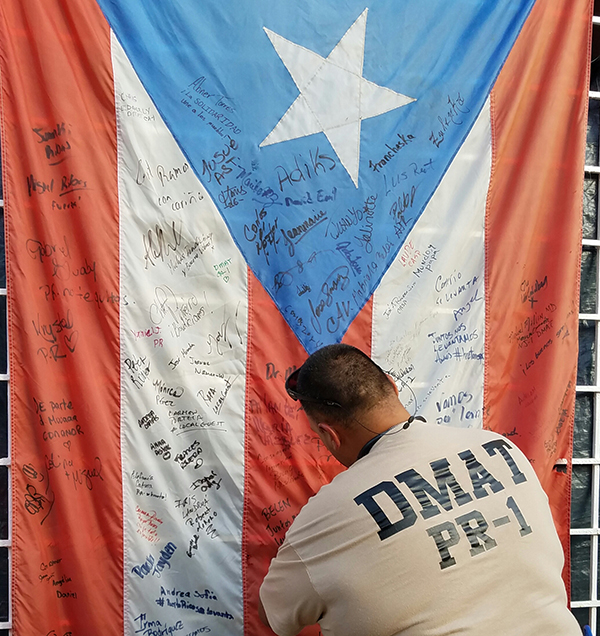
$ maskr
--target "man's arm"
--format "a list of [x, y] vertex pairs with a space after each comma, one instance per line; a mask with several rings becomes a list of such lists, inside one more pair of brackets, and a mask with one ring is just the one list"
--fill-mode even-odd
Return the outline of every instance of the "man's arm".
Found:
[[259, 595], [258, 613], [261, 621], [279, 636], [296, 636], [304, 627], [317, 623], [325, 611], [325, 605], [313, 586], [303, 561], [299, 558], [296, 552], [286, 539], [279, 549], [277, 556], [272, 560], [269, 570], [262, 584]]
[[262, 601], [259, 595], [258, 606], [258, 614], [261, 621], [265, 625], [270, 628], [270, 623], [269, 625], [268, 619], [266, 615]]

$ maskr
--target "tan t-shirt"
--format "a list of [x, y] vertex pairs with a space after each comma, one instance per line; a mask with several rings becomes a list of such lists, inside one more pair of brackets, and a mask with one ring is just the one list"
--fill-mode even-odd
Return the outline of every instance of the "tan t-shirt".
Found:
[[319, 622], [324, 636], [443, 636], [447, 635], [478, 636], [580, 636], [581, 630], [568, 608], [562, 576], [563, 555], [545, 495], [527, 458], [512, 444], [500, 435], [476, 429], [457, 429], [414, 422], [408, 430], [397, 427], [377, 441], [373, 449], [311, 498], [292, 524], [259, 592], [271, 627], [280, 636], [294, 636], [305, 626]]

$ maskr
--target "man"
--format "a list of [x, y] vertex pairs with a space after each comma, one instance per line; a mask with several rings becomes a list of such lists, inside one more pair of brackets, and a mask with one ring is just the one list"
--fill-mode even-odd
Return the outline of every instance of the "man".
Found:
[[582, 633], [567, 606], [562, 574], [563, 555], [545, 495], [526, 457], [503, 436], [477, 429], [458, 429], [426, 424], [411, 417], [399, 401], [395, 385], [375, 363], [358, 349], [345, 345], [332, 345], [315, 352], [286, 382], [287, 393], [302, 404], [312, 428], [332, 454], [348, 468], [309, 500], [292, 524], [261, 587], [259, 610], [262, 620], [280, 636], [294, 636], [305, 626], [318, 622], [324, 636], [423, 636], [427, 635], [574, 636]]

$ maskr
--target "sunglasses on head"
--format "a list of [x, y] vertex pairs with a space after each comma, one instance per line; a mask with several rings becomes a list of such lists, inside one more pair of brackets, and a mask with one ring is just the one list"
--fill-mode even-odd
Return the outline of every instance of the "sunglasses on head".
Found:
[[297, 401], [297, 400], [324, 405], [324, 406], [328, 406], [342, 408], [341, 404], [335, 401], [307, 396], [302, 394], [297, 391], [298, 375], [299, 377], [300, 368], [298, 368], [288, 377], [285, 383], [285, 388], [287, 393], [293, 400]]

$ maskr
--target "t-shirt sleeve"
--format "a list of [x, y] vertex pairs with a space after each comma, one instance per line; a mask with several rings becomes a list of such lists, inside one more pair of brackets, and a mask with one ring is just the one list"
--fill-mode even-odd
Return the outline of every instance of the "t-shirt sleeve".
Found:
[[280, 547], [276, 557], [272, 561], [268, 572], [262, 584], [259, 594], [268, 620], [272, 630], [279, 636], [294, 636], [306, 626], [316, 624], [325, 610], [325, 606], [313, 586], [305, 566], [294, 549], [286, 539]]

